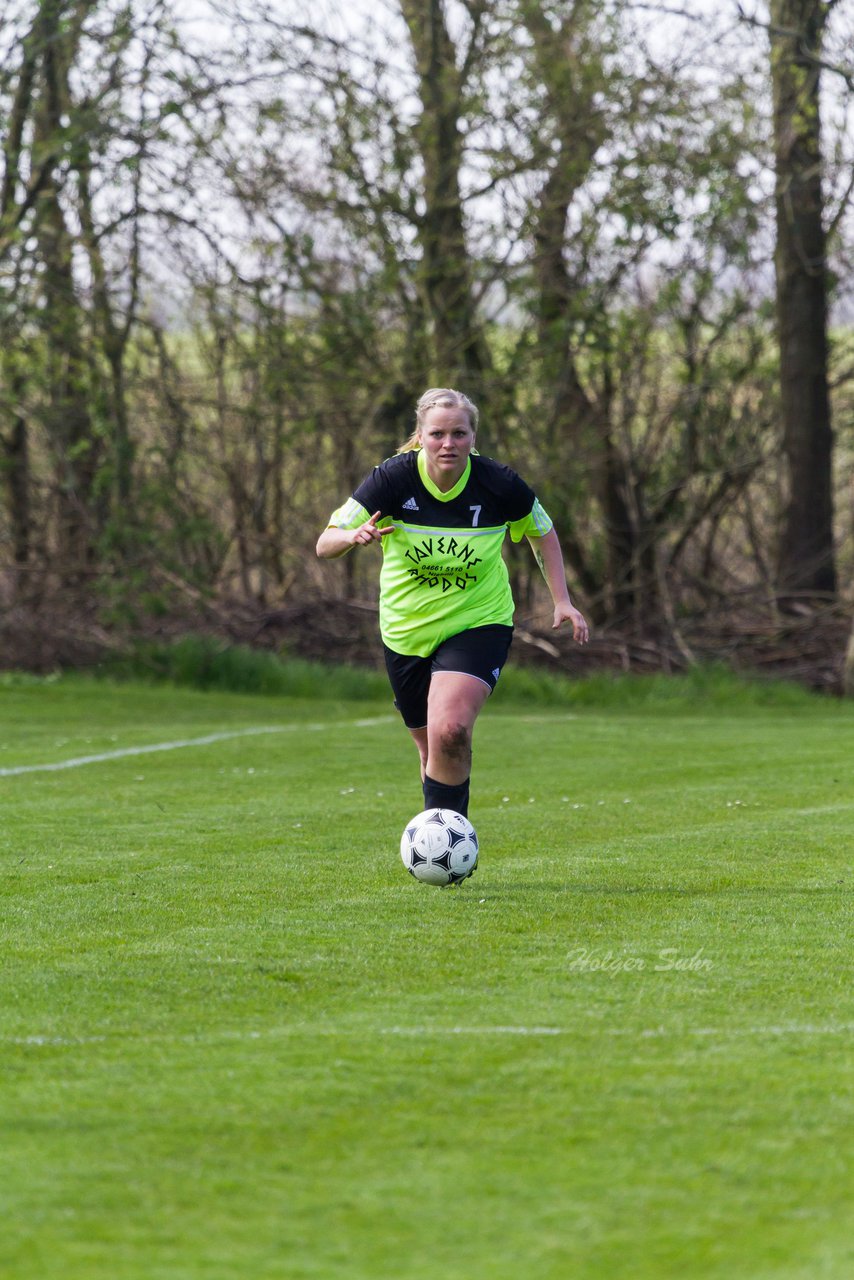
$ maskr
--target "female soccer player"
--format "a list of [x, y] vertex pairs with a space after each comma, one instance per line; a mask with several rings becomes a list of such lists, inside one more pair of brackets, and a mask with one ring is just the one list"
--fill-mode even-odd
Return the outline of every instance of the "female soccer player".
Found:
[[559, 542], [551, 521], [528, 485], [512, 469], [474, 451], [479, 410], [465, 395], [451, 388], [427, 390], [417, 403], [415, 432], [398, 454], [375, 467], [345, 504], [335, 511], [316, 545], [319, 558], [336, 558], [356, 547], [380, 543], [384, 554], [380, 580], [380, 630], [396, 705], [419, 750], [425, 808], [447, 808], [468, 816], [473, 726], [505, 663], [512, 639], [514, 604], [501, 549], [508, 528], [515, 543], [527, 537], [550, 590], [554, 606], [553, 628], [569, 623], [578, 644], [588, 641], [588, 624], [570, 600]]

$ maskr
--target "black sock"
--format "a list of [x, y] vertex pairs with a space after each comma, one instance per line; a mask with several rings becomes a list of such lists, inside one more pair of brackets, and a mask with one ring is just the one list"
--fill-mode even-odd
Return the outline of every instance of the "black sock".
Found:
[[470, 784], [470, 778], [466, 779], [463, 783], [455, 785], [442, 783], [432, 779], [427, 775], [422, 784], [425, 809], [438, 808], [446, 808], [468, 817], [468, 811]]

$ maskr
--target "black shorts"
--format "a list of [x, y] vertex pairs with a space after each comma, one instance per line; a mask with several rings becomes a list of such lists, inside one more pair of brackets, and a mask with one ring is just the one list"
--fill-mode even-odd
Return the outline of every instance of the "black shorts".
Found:
[[430, 655], [424, 657], [400, 654], [384, 646], [386, 667], [394, 695], [394, 705], [400, 712], [407, 727], [413, 729], [425, 727], [427, 723], [427, 706], [430, 682], [434, 672], [456, 672], [470, 675], [480, 680], [493, 690], [508, 656], [513, 633], [513, 626], [494, 624], [469, 629], [447, 639]]

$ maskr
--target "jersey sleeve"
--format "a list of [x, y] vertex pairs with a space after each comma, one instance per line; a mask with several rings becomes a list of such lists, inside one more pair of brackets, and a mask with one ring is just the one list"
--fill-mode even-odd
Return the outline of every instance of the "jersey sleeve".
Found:
[[509, 522], [508, 526], [512, 540], [518, 544], [524, 536], [537, 538], [545, 536], [553, 527], [553, 522], [536, 497], [534, 497], [532, 506], [528, 514], [519, 519]]
[[357, 529], [368, 520], [371, 514], [357, 501], [355, 497], [351, 497], [333, 512], [328, 521], [327, 527], [346, 529]]
[[541, 505], [534, 492], [530, 487], [517, 473], [510, 471], [511, 482], [508, 497], [508, 527], [512, 541], [518, 543], [524, 537], [541, 537], [550, 531], [553, 526], [550, 518]]
[[368, 520], [374, 512], [379, 510], [382, 518], [377, 524], [383, 524], [390, 510], [390, 494], [388, 481], [382, 466], [378, 466], [360, 483], [350, 498], [334, 511], [328, 522], [328, 527], [351, 529], [357, 528]]

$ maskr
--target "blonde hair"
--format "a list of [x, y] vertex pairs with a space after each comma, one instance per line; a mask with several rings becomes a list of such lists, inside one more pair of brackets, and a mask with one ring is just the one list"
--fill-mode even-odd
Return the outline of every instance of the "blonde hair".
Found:
[[396, 452], [401, 453], [420, 448], [419, 432], [424, 425], [427, 413], [434, 408], [459, 408], [466, 412], [473, 432], [477, 430], [479, 418], [479, 411], [476, 405], [462, 392], [449, 388], [431, 388], [423, 393], [416, 406], [416, 428], [408, 439]]

